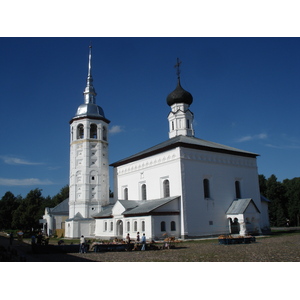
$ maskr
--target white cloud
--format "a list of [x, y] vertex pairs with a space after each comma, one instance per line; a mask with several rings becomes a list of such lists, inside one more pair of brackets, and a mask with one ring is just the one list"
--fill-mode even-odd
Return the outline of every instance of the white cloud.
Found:
[[111, 127], [109, 131], [110, 134], [116, 134], [124, 131], [125, 130], [121, 127], [123, 126], [115, 125]]
[[41, 165], [42, 163], [33, 162], [15, 157], [9, 156], [0, 156], [0, 157], [4, 162], [5, 163], [11, 165]]
[[255, 135], [249, 135], [242, 137], [238, 139], [237, 138], [237, 142], [244, 142], [254, 140], [260, 140], [267, 139], [268, 135], [267, 137], [267, 134], [263, 133]]
[[4, 178], [0, 178], [0, 185], [5, 186], [21, 186], [40, 185], [50, 185], [54, 183], [49, 180], [41, 180], [37, 178], [18, 179], [12, 179]]
[[268, 144], [264, 145], [271, 148], [280, 149], [300, 149], [300, 145], [296, 146], [298, 145], [285, 145], [281, 146], [270, 144]]

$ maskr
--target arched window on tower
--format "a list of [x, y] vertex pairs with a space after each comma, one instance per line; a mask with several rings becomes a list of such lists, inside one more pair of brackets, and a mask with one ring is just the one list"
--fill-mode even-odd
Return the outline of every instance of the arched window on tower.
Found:
[[83, 124], [79, 124], [77, 127], [77, 139], [83, 139], [84, 137], [84, 128]]
[[90, 138], [95, 139], [97, 139], [97, 125], [95, 124], [91, 124], [90, 129]]
[[142, 184], [141, 189], [141, 196], [142, 200], [146, 200], [147, 199], [146, 184]]
[[210, 190], [209, 181], [206, 177], [203, 181], [204, 194], [204, 198], [206, 199], [210, 198]]
[[104, 125], [102, 132], [103, 140], [106, 141], [107, 141], [107, 129]]
[[235, 186], [236, 198], [239, 199], [241, 198], [240, 182], [241, 181], [235, 181]]
[[170, 197], [170, 191], [169, 180], [167, 179], [163, 181], [163, 197], [165, 198]]

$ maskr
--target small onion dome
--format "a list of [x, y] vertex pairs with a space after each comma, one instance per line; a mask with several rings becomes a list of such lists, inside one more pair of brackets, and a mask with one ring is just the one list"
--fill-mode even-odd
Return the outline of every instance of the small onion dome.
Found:
[[176, 89], [168, 95], [166, 100], [168, 105], [171, 106], [176, 103], [184, 103], [190, 105], [191, 105], [193, 101], [193, 97], [190, 93], [186, 91], [181, 87], [180, 81], [178, 78], [178, 83]]
[[78, 108], [75, 117], [105, 117], [103, 109], [99, 106], [93, 103], [83, 103], [85, 104], [81, 104]]

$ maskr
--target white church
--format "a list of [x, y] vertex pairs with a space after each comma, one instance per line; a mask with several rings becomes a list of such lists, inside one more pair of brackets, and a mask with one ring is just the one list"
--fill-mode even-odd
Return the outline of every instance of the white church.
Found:
[[176, 89], [167, 96], [167, 105], [171, 108], [168, 116], [169, 130], [169, 139], [155, 146], [111, 164], [114, 174], [114, 199], [109, 199], [109, 156], [108, 130], [110, 121], [106, 117], [102, 108], [96, 104], [96, 97], [91, 70], [91, 46], [90, 48], [88, 66], [87, 86], [84, 91], [84, 103], [79, 106], [75, 115], [70, 122], [70, 193], [68, 201], [69, 211], [64, 224], [65, 237], [74, 238], [81, 236], [104, 239], [116, 238], [124, 238], [128, 233], [134, 238], [138, 232], [145, 233], [147, 239], [162, 239], [167, 235], [182, 239], [229, 234], [260, 234], [269, 229], [268, 200], [260, 196], [257, 163], [257, 154], [204, 140], [195, 137], [193, 126], [193, 114], [190, 108], [193, 101], [192, 95], [181, 87], [179, 65], [179, 59], [177, 63], [178, 80]]

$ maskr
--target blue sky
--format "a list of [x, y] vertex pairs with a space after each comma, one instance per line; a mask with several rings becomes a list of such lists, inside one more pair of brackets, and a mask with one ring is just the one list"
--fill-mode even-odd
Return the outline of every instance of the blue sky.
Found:
[[41, 187], [44, 196], [54, 196], [68, 182], [69, 170], [69, 122], [84, 99], [82, 93], [86, 84], [88, 61], [88, 47], [91, 41], [93, 46], [92, 73], [97, 94], [96, 101], [104, 110], [106, 117], [110, 120], [109, 159], [111, 163], [169, 139], [167, 117], [169, 110], [165, 97], [176, 88], [176, 71], [174, 67], [178, 56], [181, 61], [181, 82], [183, 87], [193, 95], [194, 101], [190, 108], [195, 117], [195, 133], [196, 137], [260, 154], [258, 158], [258, 172], [268, 177], [274, 173], [279, 180], [300, 176], [300, 132], [299, 104], [300, 94], [300, 38], [88, 38], [1, 38], [0, 50], [1, 109], [0, 114], [2, 125], [0, 156], [0, 198], [8, 191], [24, 196], [32, 189]]

